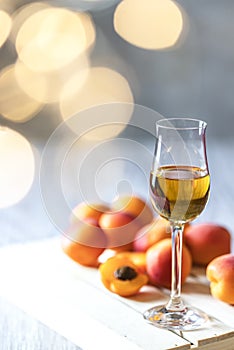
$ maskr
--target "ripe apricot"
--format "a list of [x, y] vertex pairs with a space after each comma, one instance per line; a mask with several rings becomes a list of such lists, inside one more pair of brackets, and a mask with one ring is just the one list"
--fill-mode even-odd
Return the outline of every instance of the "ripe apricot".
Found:
[[134, 251], [142, 252], [146, 252], [148, 248], [149, 248], [154, 244], [165, 238], [170, 238], [171, 231], [169, 222], [163, 218], [157, 217], [150, 224], [146, 225], [139, 230], [136, 235], [133, 243]]
[[146, 253], [144, 252], [129, 252], [125, 251], [127, 252], [122, 252], [117, 254], [117, 257], [124, 257], [129, 259], [132, 263], [138, 267], [139, 271], [143, 272], [141, 273], [146, 273]]
[[211, 293], [214, 297], [227, 303], [234, 305], [234, 254], [224, 254], [212, 260], [208, 265], [206, 269], [206, 275], [208, 279], [211, 283], [210, 284], [210, 289]]
[[106, 213], [101, 216], [99, 220], [99, 224], [105, 233], [108, 239], [108, 248], [117, 248], [118, 250], [122, 247], [128, 244], [133, 242], [136, 233], [140, 227], [138, 222], [124, 212], [113, 212], [109, 213]]
[[84, 222], [80, 222], [70, 226], [67, 231], [62, 237], [61, 241], [61, 245], [64, 252], [66, 254], [73, 260], [82, 265], [95, 267], [98, 266], [98, 258], [101, 253], [105, 250], [107, 243], [107, 238], [105, 234], [102, 229], [91, 224]]
[[109, 211], [109, 207], [105, 205], [95, 203], [91, 203], [81, 202], [73, 209], [72, 214], [70, 218], [70, 222], [74, 224], [77, 220], [88, 221], [89, 221], [89, 219], [95, 220], [97, 225], [99, 220], [99, 219], [102, 214], [108, 211]]
[[141, 287], [147, 283], [148, 279], [147, 274], [141, 273], [137, 266], [133, 264], [131, 260], [126, 257], [120, 257], [117, 255], [110, 258], [100, 265], [99, 269], [102, 282], [106, 288], [112, 292], [125, 297], [130, 296], [135, 294], [139, 291]]
[[141, 198], [137, 196], [131, 196], [127, 195], [125, 196], [121, 196], [113, 202], [112, 206], [112, 210], [115, 211], [120, 211], [125, 213], [126, 214], [135, 218], [139, 221], [141, 226], [143, 226], [151, 222], [153, 218], [153, 213], [151, 209], [147, 203]]
[[[146, 255], [146, 265], [147, 273], [149, 277], [150, 283], [157, 286], [162, 286], [167, 288], [171, 288], [171, 276], [172, 254], [172, 245], [170, 237], [162, 240], [155, 244], [147, 250]], [[192, 262], [191, 255], [187, 247], [183, 244], [182, 257], [182, 270], [181, 283], [184, 283], [191, 270]]]
[[231, 245], [231, 235], [227, 229], [221, 226], [216, 224], [206, 223], [198, 224], [190, 225], [184, 234], [184, 241], [191, 253], [194, 264], [206, 265], [212, 260], [218, 256], [225, 254], [230, 253]]

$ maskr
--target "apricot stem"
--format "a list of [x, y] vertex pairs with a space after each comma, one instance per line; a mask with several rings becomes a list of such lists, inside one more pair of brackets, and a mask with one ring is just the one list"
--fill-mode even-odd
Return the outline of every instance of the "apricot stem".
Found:
[[174, 311], [184, 311], [185, 307], [181, 298], [181, 283], [182, 261], [182, 252], [183, 234], [184, 224], [177, 225], [171, 224], [172, 247], [172, 266], [171, 287], [171, 291], [170, 300], [167, 305], [167, 310]]

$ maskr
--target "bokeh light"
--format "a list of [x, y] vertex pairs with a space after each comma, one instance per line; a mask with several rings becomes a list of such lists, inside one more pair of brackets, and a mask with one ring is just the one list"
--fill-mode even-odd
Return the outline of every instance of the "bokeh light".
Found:
[[83, 85], [88, 74], [89, 65], [89, 61], [86, 55], [81, 55], [71, 64], [66, 66], [60, 69], [47, 72], [38, 72], [32, 70], [22, 62], [18, 60], [15, 65], [15, 73], [17, 81], [20, 86], [25, 93], [32, 98], [42, 103], [54, 103], [59, 101], [61, 93], [67, 81], [70, 81], [71, 77], [72, 77], [73, 84], [70, 84], [70, 93], [76, 90]]
[[9, 14], [2, 10], [0, 10], [0, 47], [4, 44], [8, 37], [11, 29], [12, 23], [11, 16], [10, 18]]
[[[15, 44], [18, 33], [20, 29], [24, 23], [28, 19], [35, 14], [41, 11], [41, 10], [50, 9], [52, 10], [55, 7], [51, 7], [47, 2], [34, 2], [36, 3], [31, 3], [21, 7], [14, 12], [13, 16], [11, 33], [10, 34], [10, 38]], [[76, 12], [75, 15], [79, 17], [79, 19], [82, 23], [82, 25], [85, 31], [86, 39], [86, 45], [85, 49], [87, 49], [93, 45], [96, 37], [96, 33], [94, 24], [90, 15], [84, 12]], [[59, 26], [57, 30], [60, 30]]]
[[[90, 17], [87, 15], [79, 15], [79, 14], [66, 9], [52, 8], [53, 7], [41, 10], [35, 13], [25, 20], [18, 32], [15, 45], [19, 57], [22, 62], [32, 70], [42, 72], [60, 69], [66, 65], [74, 61], [78, 56], [86, 51], [94, 40], [95, 34]], [[85, 27], [85, 23], [88, 23], [86, 30]]]
[[15, 204], [24, 198], [30, 189], [34, 178], [35, 165], [34, 156], [30, 144], [21, 134], [11, 129], [3, 127], [0, 127], [0, 162], [1, 166], [0, 179], [0, 208], [8, 207]]
[[26, 20], [34, 14], [42, 10], [46, 9], [50, 7], [46, 2], [33, 2], [35, 3], [30, 3], [18, 8], [13, 14], [12, 17], [12, 27], [9, 39], [14, 43], [15, 43], [18, 33], [21, 27]]
[[[88, 76], [82, 88], [72, 93], [70, 86], [74, 86], [72, 80], [67, 83], [61, 95], [60, 105], [60, 109], [63, 119], [71, 126], [69, 122], [69, 118], [77, 114], [77, 121], [79, 124], [79, 112], [87, 110], [87, 123], [94, 118], [97, 120], [99, 126], [85, 135], [90, 139], [104, 139], [113, 137], [120, 133], [125, 128], [127, 123], [130, 119], [134, 108], [133, 106], [134, 100], [132, 92], [127, 80], [122, 75], [115, 71], [105, 67], [92, 67], [89, 72]], [[94, 106], [104, 106], [104, 108], [95, 109]], [[114, 108], [111, 103], [115, 103]]]
[[114, 16], [114, 27], [116, 31], [123, 39], [136, 46], [146, 49], [164, 49], [175, 45], [183, 29], [183, 18], [181, 10], [172, 0], [123, 0], [117, 7]]
[[0, 74], [0, 114], [5, 118], [14, 122], [25, 122], [33, 117], [41, 110], [43, 106], [41, 103], [30, 97], [21, 89], [16, 79], [14, 64], [5, 68]]
[[82, 23], [83, 27], [85, 31], [86, 41], [86, 45], [85, 50], [87, 50], [91, 48], [95, 42], [96, 38], [96, 32], [95, 28], [94, 23], [91, 17], [88, 13], [82, 12], [84, 13], [80, 12], [76, 14], [78, 15]]

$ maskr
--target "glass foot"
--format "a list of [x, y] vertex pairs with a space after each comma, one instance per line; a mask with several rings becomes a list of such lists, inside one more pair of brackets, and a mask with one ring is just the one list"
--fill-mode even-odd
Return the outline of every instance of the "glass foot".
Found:
[[175, 330], [187, 331], [195, 329], [201, 326], [208, 320], [208, 316], [204, 313], [197, 309], [192, 307], [186, 307], [181, 311], [172, 311], [167, 309], [165, 305], [164, 306], [160, 305], [162, 306], [154, 307], [146, 311], [143, 315], [146, 320], [151, 323], [158, 327], [163, 328]]

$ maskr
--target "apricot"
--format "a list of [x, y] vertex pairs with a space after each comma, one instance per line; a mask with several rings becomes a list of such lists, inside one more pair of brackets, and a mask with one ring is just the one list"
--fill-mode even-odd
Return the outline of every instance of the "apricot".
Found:
[[153, 213], [151, 209], [147, 203], [141, 198], [137, 196], [133, 196], [125, 195], [126, 196], [121, 196], [113, 202], [112, 206], [112, 210], [115, 211], [120, 211], [125, 213], [126, 214], [135, 218], [140, 222], [141, 226], [143, 226], [151, 222], [153, 218]]
[[121, 248], [125, 250], [127, 244], [128, 249], [130, 248], [129, 244], [133, 242], [136, 233], [140, 227], [139, 222], [135, 220], [130, 216], [123, 212], [111, 212], [101, 215], [99, 220], [99, 224], [105, 233], [108, 239], [108, 247], [114, 249], [120, 250]]
[[136, 235], [133, 243], [133, 247], [134, 251], [141, 252], [146, 252], [148, 248], [149, 248], [154, 244], [165, 238], [170, 238], [171, 231], [169, 222], [163, 218], [157, 217], [149, 224], [144, 226], [138, 231]]
[[189, 249], [191, 253], [192, 257], [194, 263], [200, 265], [206, 265], [215, 258], [221, 255], [225, 254], [230, 253], [231, 245], [231, 235], [227, 229], [223, 227], [216, 224], [204, 223], [202, 224], [198, 224], [190, 225], [184, 234], [184, 241], [186, 245]]
[[146, 273], [146, 253], [144, 252], [129, 252], [125, 251], [127, 252], [122, 252], [117, 254], [117, 257], [128, 258], [142, 273]]
[[212, 260], [208, 265], [206, 269], [206, 275], [208, 279], [211, 283], [210, 284], [210, 289], [212, 296], [220, 300], [230, 304], [234, 305], [234, 254], [224, 254]]
[[[172, 287], [171, 286], [171, 276], [172, 254], [172, 245], [170, 237], [162, 240], [155, 244], [147, 250], [146, 255], [146, 267], [147, 273], [149, 277], [150, 283], [156, 286], [160, 286], [168, 288]], [[191, 255], [187, 247], [183, 244], [182, 255], [182, 268], [181, 283], [184, 283], [191, 270], [192, 264], [192, 260]]]
[[98, 267], [98, 258], [102, 253], [105, 249], [107, 244], [107, 238], [105, 234], [102, 229], [91, 224], [84, 222], [78, 222], [78, 223], [71, 225], [68, 229], [66, 233], [62, 236], [61, 243], [62, 248], [65, 254], [69, 256], [73, 260], [82, 265], [87, 266]]
[[100, 265], [99, 269], [102, 282], [107, 289], [112, 292], [125, 297], [131, 296], [137, 293], [143, 285], [144, 285], [148, 282], [148, 278], [146, 274], [140, 272], [136, 265], [135, 265], [126, 257], [120, 257], [117, 255], [110, 258]]
[[70, 222], [74, 224], [77, 220], [88, 221], [89, 221], [89, 219], [96, 221], [96, 225], [98, 225], [99, 218], [100, 218], [102, 214], [110, 210], [109, 207], [101, 204], [91, 203], [81, 202], [73, 209], [72, 214], [70, 218]]

